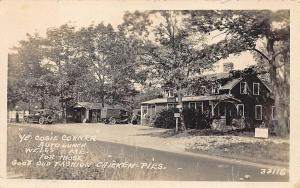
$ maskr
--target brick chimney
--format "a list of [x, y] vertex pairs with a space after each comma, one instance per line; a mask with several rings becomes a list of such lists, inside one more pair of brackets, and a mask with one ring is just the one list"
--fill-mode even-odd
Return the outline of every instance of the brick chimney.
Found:
[[231, 72], [229, 71], [234, 70], [234, 66], [233, 62], [226, 62], [228, 63], [223, 63], [223, 72]]

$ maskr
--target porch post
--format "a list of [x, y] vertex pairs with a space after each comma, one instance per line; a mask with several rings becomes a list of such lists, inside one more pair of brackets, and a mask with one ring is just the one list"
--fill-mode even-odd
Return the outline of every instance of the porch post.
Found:
[[214, 108], [214, 102], [213, 101], [209, 101], [209, 105], [211, 108], [211, 115], [213, 118], [214, 114], [214, 110], [215, 106]]
[[86, 109], [85, 111], [85, 115], [86, 123], [89, 119], [89, 109]]
[[141, 125], [143, 125], [143, 105], [141, 105], [141, 113], [140, 111], [141, 119]]

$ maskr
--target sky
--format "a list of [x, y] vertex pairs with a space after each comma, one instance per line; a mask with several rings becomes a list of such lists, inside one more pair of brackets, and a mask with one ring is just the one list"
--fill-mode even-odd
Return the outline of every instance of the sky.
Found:
[[[78, 27], [87, 26], [93, 23], [95, 24], [103, 22], [105, 24], [111, 23], [114, 27], [122, 22], [124, 12], [130, 10], [132, 11], [137, 9], [140, 10], [147, 8], [151, 9], [151, 7], [146, 7], [141, 4], [136, 3], [134, 10], [132, 7], [124, 6], [123, 1], [96, 1], [92, 0], [87, 2], [77, 1], [51, 1], [0, 1], [0, 23], [5, 23], [5, 29], [9, 32], [4, 32], [1, 34], [2, 38], [2, 44], [3, 44], [10, 48], [18, 44], [17, 42], [26, 38], [26, 33], [32, 34], [36, 32], [43, 36], [45, 35], [47, 28], [53, 27], [57, 27], [63, 24], [68, 23]], [[229, 58], [219, 61], [216, 65], [216, 72], [222, 72], [222, 64], [225, 62], [234, 62], [234, 69], [242, 69], [250, 65], [255, 64], [255, 62], [252, 56], [249, 52], [245, 52], [238, 56], [230, 56]]]

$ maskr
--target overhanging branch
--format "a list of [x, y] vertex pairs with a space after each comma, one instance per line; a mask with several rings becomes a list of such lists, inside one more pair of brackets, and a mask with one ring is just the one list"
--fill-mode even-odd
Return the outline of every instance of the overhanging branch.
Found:
[[263, 57], [270, 63], [271, 61], [264, 53], [259, 50], [255, 48], [250, 48], [252, 49], [247, 49], [253, 51], [254, 51], [258, 53]]

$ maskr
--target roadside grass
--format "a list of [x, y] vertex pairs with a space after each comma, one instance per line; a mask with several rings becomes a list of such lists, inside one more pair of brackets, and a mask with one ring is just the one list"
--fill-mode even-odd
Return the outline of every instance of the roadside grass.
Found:
[[[245, 160], [253, 162], [260, 162], [270, 164], [280, 164], [287, 165], [289, 161], [289, 143], [288, 139], [284, 139], [277, 137], [271, 137], [267, 139], [254, 138], [254, 132], [243, 132], [239, 133], [235, 132], [230, 133], [225, 136], [221, 133], [217, 132], [209, 136], [208, 131], [206, 129], [204, 132], [198, 131], [196, 135], [200, 135], [202, 136], [192, 136], [186, 145], [186, 151], [216, 155], [218, 156], [231, 158]], [[195, 132], [196, 131], [190, 131], [192, 133], [187, 135], [195, 135]]]
[[[58, 167], [50, 166], [44, 167], [32, 165], [30, 166], [18, 166], [12, 165], [12, 161], [16, 160], [20, 162], [26, 160], [32, 160], [34, 164], [39, 158], [42, 153], [25, 153], [24, 148], [29, 147], [36, 146], [40, 143], [33, 139], [27, 142], [18, 143], [18, 133], [44, 136], [49, 135], [49, 131], [43, 131], [43, 130], [26, 127], [19, 127], [14, 125], [12, 126], [8, 126], [7, 166], [7, 172], [13, 176], [14, 173], [18, 178], [33, 179], [52, 179], [75, 180], [147, 180], [160, 179], [161, 172], [152, 170], [120, 168], [119, 169], [113, 168], [102, 168], [94, 166], [80, 168], [78, 167]], [[120, 162], [125, 162], [129, 160], [124, 157], [113, 157], [104, 152], [98, 150], [98, 142], [87, 142], [87, 149], [88, 153], [82, 162], [93, 162], [102, 161], [113, 162], [111, 161]], [[60, 148], [50, 154], [58, 155], [67, 153], [66, 149]], [[52, 135], [63, 135], [55, 132]], [[142, 162], [140, 161], [129, 161], [132, 162]]]

